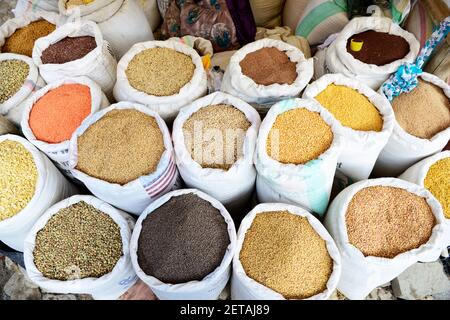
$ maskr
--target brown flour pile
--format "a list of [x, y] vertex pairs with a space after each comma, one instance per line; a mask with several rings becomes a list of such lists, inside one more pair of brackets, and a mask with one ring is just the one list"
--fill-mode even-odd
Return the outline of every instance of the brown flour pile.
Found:
[[450, 99], [446, 96], [441, 88], [431, 83], [419, 79], [419, 84], [414, 90], [408, 93], [404, 93], [393, 99], [392, 104], [396, 119], [401, 127], [410, 134], [423, 139], [430, 139], [438, 133], [444, 130], [450, 126]]
[[297, 77], [296, 64], [290, 60], [287, 54], [273, 47], [263, 48], [247, 54], [244, 59], [239, 63], [243, 74], [251, 78], [258, 84], [267, 86], [275, 83], [282, 84], [292, 84]]

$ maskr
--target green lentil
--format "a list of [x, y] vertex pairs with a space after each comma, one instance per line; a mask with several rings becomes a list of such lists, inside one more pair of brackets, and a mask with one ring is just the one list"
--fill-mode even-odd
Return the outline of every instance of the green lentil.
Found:
[[35, 192], [38, 174], [37, 169], [31, 154], [23, 145], [18, 142], [9, 140], [6, 140], [0, 143], [0, 221], [10, 218], [24, 209], [31, 200]]
[[81, 279], [91, 277], [98, 278], [112, 271], [122, 254], [122, 241], [119, 227], [110, 216], [83, 201], [81, 201], [58, 211], [51, 217], [43, 229], [37, 232], [35, 246], [33, 253], [34, 262], [39, 271], [47, 278], [59, 280]]
[[14, 94], [18, 92], [23, 85], [28, 76], [29, 72], [29, 65], [23, 61], [13, 59], [15, 60], [6, 60], [0, 61], [0, 103], [3, 103], [13, 96]]

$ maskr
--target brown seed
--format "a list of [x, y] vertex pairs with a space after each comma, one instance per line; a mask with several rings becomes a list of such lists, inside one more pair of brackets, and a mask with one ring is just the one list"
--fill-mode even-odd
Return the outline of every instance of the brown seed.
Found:
[[117, 183], [122, 185], [155, 171], [165, 149], [162, 133], [155, 118], [133, 109], [125, 109], [121, 110], [112, 110], [99, 120], [90, 126], [78, 139], [78, 158], [77, 169], [93, 177], [112, 183]]
[[366, 256], [393, 258], [399, 254], [417, 248], [428, 241], [436, 222], [432, 211], [425, 199], [400, 188], [384, 186], [365, 187], [357, 192], [349, 203], [346, 215], [346, 222], [349, 241]]
[[[243, 155], [243, 144], [246, 132], [251, 124], [247, 119], [244, 113], [231, 105], [221, 104], [207, 106], [202, 108], [190, 116], [183, 126], [183, 131], [185, 144], [193, 159], [197, 162], [204, 168], [215, 168], [227, 170]], [[217, 149], [221, 152], [216, 154]]]
[[333, 267], [333, 262], [327, 250], [326, 243], [313, 228], [305, 217], [298, 216], [286, 211], [277, 211], [273, 212], [258, 213], [246, 233], [240, 256], [240, 260], [247, 276], [281, 294], [287, 299], [304, 299], [322, 292], [326, 289], [326, 285], [331, 275]]

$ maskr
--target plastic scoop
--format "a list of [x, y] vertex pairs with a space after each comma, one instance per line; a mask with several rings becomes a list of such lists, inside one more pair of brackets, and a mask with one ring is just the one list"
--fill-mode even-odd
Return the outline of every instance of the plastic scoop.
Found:
[[364, 42], [363, 41], [359, 41], [352, 39], [351, 40], [350, 45], [350, 49], [355, 52], [357, 52], [361, 51]]

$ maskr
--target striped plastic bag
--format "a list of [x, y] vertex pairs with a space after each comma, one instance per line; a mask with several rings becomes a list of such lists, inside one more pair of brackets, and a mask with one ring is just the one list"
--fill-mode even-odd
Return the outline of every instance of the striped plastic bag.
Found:
[[[69, 150], [69, 165], [73, 176], [85, 184], [88, 189], [97, 197], [106, 202], [118, 208], [133, 214], [140, 215], [148, 205], [158, 198], [171, 190], [178, 189], [180, 184], [178, 171], [175, 162], [175, 158], [170, 133], [165, 123], [157, 113], [148, 109], [145, 106], [130, 102], [119, 102], [86, 118], [81, 125], [74, 133], [70, 141]], [[134, 109], [155, 118], [163, 135], [165, 150], [162, 155], [158, 164], [155, 172], [140, 177], [126, 184], [122, 185], [108, 182], [88, 175], [76, 169], [78, 158], [78, 138], [94, 123], [102, 118], [109, 112], [118, 109]]]

